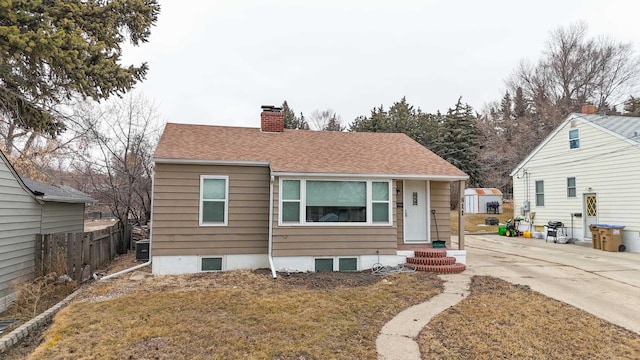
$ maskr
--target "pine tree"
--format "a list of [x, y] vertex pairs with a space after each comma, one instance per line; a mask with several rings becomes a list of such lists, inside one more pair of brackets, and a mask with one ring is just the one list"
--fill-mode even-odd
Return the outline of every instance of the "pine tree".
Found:
[[469, 183], [473, 187], [482, 186], [480, 165], [478, 160], [479, 144], [479, 132], [476, 125], [476, 117], [471, 106], [462, 103], [462, 98], [461, 96], [453, 109], [449, 109], [444, 119], [441, 144], [443, 149], [439, 155], [466, 173], [470, 176]]
[[301, 112], [300, 117], [296, 117], [295, 113], [292, 108], [290, 108], [286, 100], [282, 103], [282, 110], [284, 117], [284, 129], [298, 129], [309, 130], [309, 126]]
[[623, 115], [628, 116], [640, 116], [640, 98], [635, 98], [634, 96], [630, 96], [624, 103], [624, 111]]
[[507, 90], [501, 102], [500, 106], [500, 110], [501, 120], [506, 122], [512, 119], [512, 102], [511, 97], [508, 91]]
[[515, 96], [513, 100], [513, 111], [515, 120], [517, 120], [526, 117], [529, 111], [529, 107], [523, 93], [522, 87], [517, 87]]
[[146, 63], [136, 66], [124, 66], [120, 64], [121, 44], [128, 39], [134, 46], [148, 41], [151, 27], [155, 25], [160, 8], [157, 0], [113, 0], [109, 1], [83, 0], [63, 1], [0, 1], [0, 113], [13, 120], [21, 129], [47, 134], [53, 138], [65, 130], [65, 125], [62, 119], [53, 115], [51, 109], [62, 101], [76, 96], [92, 98], [96, 100], [104, 99], [112, 95], [122, 95], [145, 77], [148, 67]]

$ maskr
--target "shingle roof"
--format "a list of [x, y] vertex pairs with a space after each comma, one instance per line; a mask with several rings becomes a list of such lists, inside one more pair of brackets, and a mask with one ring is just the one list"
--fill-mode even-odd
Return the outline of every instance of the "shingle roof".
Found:
[[618, 134], [623, 137], [640, 143], [640, 117], [617, 116], [590, 114], [572, 114], [573, 116], [581, 118], [596, 125], [598, 125], [611, 131]]
[[284, 133], [267, 133], [255, 128], [179, 124], [167, 123], [154, 155], [156, 161], [170, 161], [174, 160], [193, 161], [265, 162], [270, 164], [272, 171], [276, 173], [366, 174], [433, 177], [467, 178], [465, 173], [403, 134], [391, 133], [371, 133], [292, 130], [285, 129]]
[[76, 203], [89, 203], [96, 201], [88, 195], [80, 191], [70, 187], [62, 185], [58, 186], [50, 185], [26, 178], [22, 178], [24, 183], [36, 196], [40, 196], [41, 199], [45, 201]]

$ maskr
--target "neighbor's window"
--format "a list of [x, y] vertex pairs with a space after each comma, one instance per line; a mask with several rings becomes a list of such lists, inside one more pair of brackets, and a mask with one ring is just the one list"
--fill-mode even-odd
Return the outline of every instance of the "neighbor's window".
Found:
[[572, 197], [576, 197], [576, 181], [575, 177], [571, 177], [567, 178], [567, 197], [572, 198]]
[[283, 180], [282, 193], [282, 222], [293, 222], [298, 223], [300, 220], [300, 180]]
[[367, 222], [366, 212], [367, 204], [366, 187], [367, 183], [364, 181], [322, 181], [308, 180], [306, 183], [306, 222]]
[[535, 182], [536, 196], [536, 206], [544, 206], [544, 181], [537, 181]]
[[223, 176], [201, 175], [200, 188], [200, 225], [211, 226], [223, 226], [227, 225], [228, 193], [228, 176]]
[[569, 130], [569, 141], [570, 149], [576, 149], [580, 147], [579, 136], [579, 129], [573, 129]]
[[339, 181], [325, 180], [283, 179], [281, 183], [280, 220], [281, 224], [320, 224], [339, 223], [391, 224], [391, 192], [390, 181], [344, 180]]

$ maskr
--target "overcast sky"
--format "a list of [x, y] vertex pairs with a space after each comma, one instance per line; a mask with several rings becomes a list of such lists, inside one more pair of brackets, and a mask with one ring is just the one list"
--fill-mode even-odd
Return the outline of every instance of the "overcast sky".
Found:
[[589, 35], [608, 35], [618, 41], [632, 43], [636, 51], [640, 51], [640, 27], [637, 22], [640, 2], [608, 0], [596, 1], [565, 0], [509, 1], [470, 0], [464, 1], [348, 1], [263, 1], [159, 0], [162, 7], [157, 26], [153, 28], [150, 42], [137, 48], [125, 47], [123, 64], [137, 64], [146, 60], [150, 67], [147, 79], [136, 88], [156, 103], [166, 122], [259, 127], [260, 106], [264, 104], [280, 105], [285, 98], [296, 112], [309, 115], [313, 110], [330, 108], [338, 113], [346, 125], [359, 115], [367, 115], [374, 106], [383, 105], [387, 108], [403, 96], [413, 105], [427, 112], [444, 111], [453, 106], [459, 97], [477, 109], [501, 97], [505, 89], [504, 81], [522, 59], [538, 60], [551, 30], [581, 20], [589, 24]]

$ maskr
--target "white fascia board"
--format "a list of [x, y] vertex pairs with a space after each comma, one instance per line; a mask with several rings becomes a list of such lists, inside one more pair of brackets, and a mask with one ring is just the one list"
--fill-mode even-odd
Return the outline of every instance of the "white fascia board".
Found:
[[527, 157], [517, 165], [517, 166], [510, 174], [511, 178], [512, 177], [522, 169], [526, 163], [550, 141], [568, 122], [578, 117], [576, 113], [572, 113], [551, 132]]
[[269, 166], [271, 163], [264, 161], [252, 161], [218, 160], [207, 160], [185, 159], [175, 159], [157, 158], [153, 158], [154, 163], [175, 164], [203, 165], [217, 165], [240, 166]]
[[391, 179], [403, 179], [432, 180], [450, 181], [463, 180], [467, 180], [469, 176], [459, 176], [437, 175], [400, 174], [355, 174], [333, 173], [313, 173], [291, 172], [272, 172], [272, 176], [287, 177], [298, 177], [311, 178], [315, 177], [322, 178], [330, 177], [337, 178], [365, 178], [370, 179], [374, 178]]
[[63, 197], [51, 196], [37, 196], [37, 198], [45, 202], [71, 203], [83, 203], [81, 204], [90, 203], [94, 203], [98, 201], [94, 199], [75, 199]]

